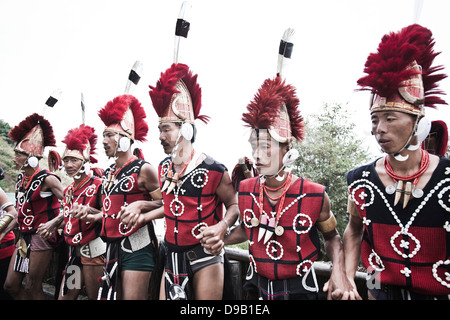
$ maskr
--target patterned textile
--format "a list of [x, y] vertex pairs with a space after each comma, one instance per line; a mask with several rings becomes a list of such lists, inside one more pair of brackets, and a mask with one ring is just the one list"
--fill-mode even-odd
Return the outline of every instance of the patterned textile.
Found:
[[250, 268], [248, 271], [246, 284], [244, 284], [244, 289], [249, 293], [249, 299], [257, 299], [261, 298], [264, 300], [318, 300], [318, 286], [314, 268], [310, 268], [305, 274], [300, 277], [280, 280], [270, 280], [254, 272]]
[[394, 207], [394, 194], [388, 194], [385, 189], [375, 170], [375, 162], [358, 168], [347, 173], [350, 195], [364, 224], [364, 232], [361, 247], [361, 257], [364, 267], [375, 276], [375, 281], [384, 285], [400, 286], [419, 294], [432, 295], [450, 295], [450, 203], [449, 199], [450, 191], [450, 159], [440, 158], [440, 162], [423, 190], [423, 195], [419, 198], [412, 197], [407, 206], [403, 210], [401, 203]]
[[109, 173], [114, 170], [115, 164], [112, 165], [104, 171], [102, 191], [103, 214], [101, 235], [105, 241], [113, 241], [128, 236], [132, 234], [143, 226], [139, 225], [131, 229], [126, 229], [120, 219], [116, 219], [121, 207], [138, 200], [151, 200], [149, 194], [140, 190], [137, 182], [137, 178], [142, 167], [146, 162], [141, 159], [136, 159], [124, 167], [120, 169], [112, 183], [111, 187], [107, 187]]
[[[259, 197], [260, 189], [260, 178], [256, 177], [241, 181], [239, 189], [239, 206], [242, 223], [247, 233], [249, 241], [250, 264], [249, 268], [254, 272], [270, 280], [288, 279], [302, 276], [310, 270], [319, 253], [320, 245], [318, 231], [315, 225], [323, 205], [325, 187], [299, 177], [288, 189], [278, 224], [283, 227], [284, 231], [280, 236], [274, 232], [274, 228], [263, 224], [253, 225], [252, 221], [260, 219]], [[268, 198], [264, 195], [263, 202], [263, 213], [271, 218], [275, 216], [280, 203], [273, 206], [268, 202]], [[270, 238], [264, 244], [265, 236], [258, 241], [258, 232], [269, 232], [273, 232]]]
[[24, 186], [23, 183], [24, 173], [19, 173], [16, 185], [16, 208], [18, 215], [19, 230], [23, 233], [34, 233], [40, 224], [45, 223], [51, 220], [59, 214], [60, 204], [57, 197], [54, 195], [47, 197], [41, 197], [41, 188], [45, 178], [52, 174], [46, 170], [42, 170], [32, 177], [31, 181]]
[[117, 286], [119, 270], [119, 241], [107, 243], [105, 258], [105, 263], [103, 271], [102, 284], [99, 290], [97, 300], [117, 300]]
[[98, 237], [100, 230], [100, 224], [87, 222], [82, 220], [73, 218], [68, 214], [72, 207], [73, 203], [77, 203], [83, 205], [87, 205], [92, 202], [93, 203], [97, 203], [97, 197], [100, 197], [99, 193], [99, 189], [103, 181], [97, 177], [93, 176], [79, 189], [75, 189], [71, 200], [66, 199], [69, 189], [73, 188], [73, 183], [64, 190], [65, 199], [63, 208], [65, 225], [64, 234], [66, 243], [73, 246], [81, 246]]
[[[192, 170], [183, 175], [179, 180], [179, 185], [169, 194], [163, 191], [164, 211], [166, 227], [165, 240], [168, 247], [175, 251], [184, 251], [198, 244], [199, 240], [194, 237], [200, 233], [200, 228], [210, 226], [219, 222], [223, 217], [223, 203], [215, 193], [226, 169], [223, 165], [217, 162], [208, 156], [205, 160]], [[159, 172], [160, 182], [165, 175], [170, 165], [171, 158], [167, 158], [159, 164]]]

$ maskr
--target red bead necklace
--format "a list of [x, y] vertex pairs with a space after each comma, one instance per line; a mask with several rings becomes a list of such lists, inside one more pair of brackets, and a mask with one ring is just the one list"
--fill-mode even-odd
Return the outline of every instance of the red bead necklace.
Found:
[[415, 173], [409, 176], [402, 176], [395, 174], [388, 160], [388, 156], [385, 157], [384, 164], [385, 169], [388, 175], [396, 182], [400, 180], [405, 181], [409, 181], [414, 180], [413, 182], [414, 186], [418, 181], [421, 175], [428, 169], [430, 162], [430, 158], [429, 154], [426, 150], [422, 150], [422, 156], [419, 170]]
[[387, 186], [385, 191], [389, 194], [395, 193], [394, 206], [396, 206], [400, 200], [403, 194], [403, 208], [405, 208], [409, 201], [411, 195], [416, 198], [419, 198], [423, 196], [423, 190], [417, 189], [416, 188], [417, 183], [421, 176], [425, 173], [429, 166], [430, 162], [430, 155], [426, 150], [422, 150], [422, 155], [419, 170], [415, 173], [409, 176], [401, 176], [395, 173], [393, 169], [388, 160], [387, 155], [384, 161], [384, 165], [386, 172], [395, 182], [395, 186]]

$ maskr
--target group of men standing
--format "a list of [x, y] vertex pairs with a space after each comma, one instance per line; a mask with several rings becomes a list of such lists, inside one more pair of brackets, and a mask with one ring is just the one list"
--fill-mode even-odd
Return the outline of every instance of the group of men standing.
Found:
[[[84, 124], [70, 130], [62, 142], [67, 146], [60, 158], [66, 173], [74, 181], [64, 189], [56, 174], [38, 167], [45, 148], [56, 144], [50, 123], [38, 114], [31, 115], [11, 130], [10, 137], [16, 143], [14, 163], [20, 171], [16, 186], [16, 205], [0, 203], [7, 212], [0, 220], [2, 234], [8, 234], [18, 223], [19, 235], [5, 282], [5, 289], [15, 298], [42, 298], [41, 282], [50, 260], [53, 247], [60, 241], [57, 230], [61, 229], [70, 251], [59, 299], [76, 299], [80, 289], [71, 287], [69, 271], [72, 266], [79, 266], [89, 299], [148, 299], [149, 286], [159, 287], [159, 299], [222, 299], [224, 287], [224, 245], [248, 241], [250, 263], [244, 287], [250, 298], [277, 299], [317, 299], [319, 290], [313, 266], [320, 249], [319, 232], [323, 236], [325, 250], [333, 266], [326, 290], [330, 299], [361, 299], [353, 279], [360, 261], [381, 285], [371, 290], [369, 296], [377, 299], [448, 298], [450, 294], [450, 160], [430, 154], [421, 147], [427, 127], [424, 108], [444, 104], [436, 83], [445, 77], [432, 63], [437, 54], [433, 49], [434, 41], [429, 30], [418, 25], [411, 25], [397, 32], [384, 35], [377, 52], [370, 55], [365, 66], [366, 76], [357, 81], [359, 85], [373, 93], [370, 109], [373, 134], [386, 156], [348, 173], [349, 195], [349, 222], [342, 239], [336, 228], [336, 222], [325, 187], [290, 172], [289, 167], [299, 156], [293, 146], [294, 141], [301, 142], [305, 133], [295, 88], [284, 80], [281, 64], [275, 77], [265, 80], [242, 116], [245, 125], [251, 128], [249, 142], [252, 148], [253, 164], [246, 160], [234, 169], [231, 176], [224, 165], [193, 147], [196, 136], [195, 121], [208, 121], [208, 117], [201, 114], [201, 89], [194, 74], [186, 64], [174, 63], [164, 72], [149, 94], [159, 122], [159, 139], [167, 156], [156, 169], [131, 147], [135, 141], [145, 142], [148, 129], [145, 109], [132, 94], [120, 95], [107, 103], [98, 113], [105, 126], [102, 143], [106, 155], [115, 162], [103, 171], [94, 169], [97, 136], [93, 128]], [[164, 241], [157, 240], [152, 221], [163, 218], [165, 223]], [[287, 36], [280, 43], [281, 60], [290, 57], [292, 46]]]

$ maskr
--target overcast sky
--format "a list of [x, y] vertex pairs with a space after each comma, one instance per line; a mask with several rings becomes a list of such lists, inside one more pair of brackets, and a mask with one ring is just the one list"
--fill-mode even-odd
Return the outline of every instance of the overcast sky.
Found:
[[[240, 156], [249, 155], [248, 132], [241, 121], [242, 114], [264, 79], [275, 76], [279, 41], [285, 28], [295, 28], [294, 47], [287, 80], [297, 87], [301, 110], [304, 116], [318, 111], [324, 103], [348, 103], [359, 129], [360, 138], [366, 139], [376, 151], [376, 143], [369, 134], [370, 124], [368, 109], [369, 93], [355, 91], [357, 79], [363, 75], [363, 67], [368, 54], [376, 50], [382, 36], [391, 31], [397, 31], [415, 21], [432, 30], [436, 41], [435, 49], [443, 53], [434, 61], [450, 69], [449, 0], [381, 0], [373, 1], [351, 0], [317, 0], [313, 1], [287, 0], [233, 0], [229, 1], [191, 0], [191, 27], [188, 38], [183, 44], [180, 61], [189, 65], [198, 78], [203, 91], [203, 113], [212, 117], [209, 125], [199, 123], [196, 147], [225, 164], [231, 170]], [[136, 60], [141, 60], [144, 68], [141, 80], [134, 93], [146, 110], [150, 129], [147, 142], [143, 146], [147, 160], [155, 166], [165, 157], [158, 139], [157, 119], [148, 94], [148, 85], [154, 85], [162, 72], [172, 64], [175, 24], [182, 1], [129, 0], [125, 1], [101, 0], [78, 1], [0, 0], [0, 94], [2, 103], [0, 118], [13, 126], [33, 112], [40, 112], [50, 93], [59, 87], [63, 93], [56, 106], [46, 116], [53, 126], [59, 147], [68, 130], [81, 124], [80, 95], [84, 94], [87, 111], [86, 123], [95, 127], [101, 137], [104, 126], [97, 116], [98, 110], [116, 96], [123, 94], [129, 70]], [[450, 119], [449, 107], [442, 107], [439, 111], [426, 113], [431, 118]], [[98, 151], [101, 167], [106, 165], [103, 150], [99, 143]], [[441, 88], [450, 94], [450, 80], [441, 81]]]

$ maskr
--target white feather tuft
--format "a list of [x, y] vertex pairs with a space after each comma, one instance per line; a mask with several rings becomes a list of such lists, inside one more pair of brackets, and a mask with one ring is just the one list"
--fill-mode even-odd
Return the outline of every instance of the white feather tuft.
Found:
[[128, 77], [125, 89], [125, 94], [131, 94], [134, 89], [138, 83], [141, 77], [143, 68], [143, 64], [139, 61], [136, 61], [130, 71], [130, 73]]
[[[178, 17], [177, 22], [176, 30], [177, 30], [179, 21], [183, 21], [185, 24], [187, 23], [189, 29], [190, 18], [189, 20], [190, 11], [192, 7], [190, 3], [188, 1], [184, 1], [181, 6]], [[180, 54], [180, 44], [182, 40], [182, 38], [187, 38], [187, 32], [189, 31], [188, 29], [185, 36], [183, 36], [177, 35], [176, 31], [175, 34], [174, 57], [173, 61], [174, 63], [178, 63]]]
[[290, 59], [290, 54], [288, 57], [286, 50], [289, 47], [285, 44], [291, 44], [291, 50], [293, 45], [292, 40], [295, 32], [293, 28], [289, 28], [284, 31], [280, 44], [278, 54], [277, 74], [281, 77], [283, 77], [283, 73], [287, 67], [287, 64]]
[[49, 109], [53, 108], [60, 98], [62, 91], [61, 89], [58, 89], [54, 90], [46, 101], [43, 107], [41, 114], [44, 117], [46, 117], [46, 115], [49, 110]]
[[81, 102], [82, 118], [82, 124], [85, 124], [85, 109], [84, 96], [82, 92], [81, 94]]
[[418, 24], [419, 24], [419, 22], [422, 10], [423, 4], [423, 0], [415, 0], [414, 12], [413, 23]]

